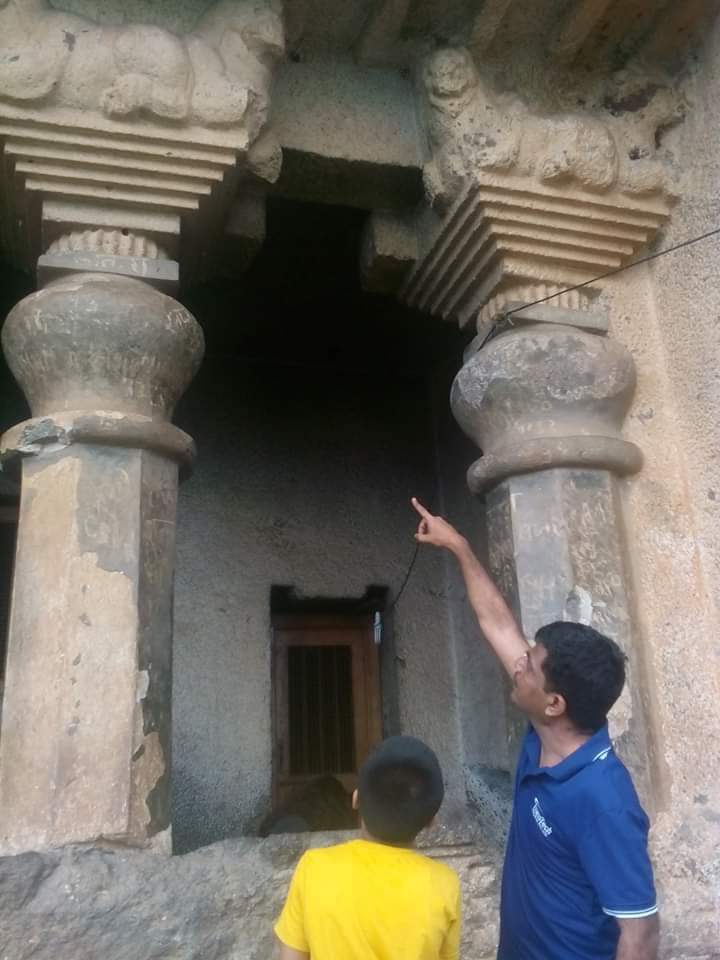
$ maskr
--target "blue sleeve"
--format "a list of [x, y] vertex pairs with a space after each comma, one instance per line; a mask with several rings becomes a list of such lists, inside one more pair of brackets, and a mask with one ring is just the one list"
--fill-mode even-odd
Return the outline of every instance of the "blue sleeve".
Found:
[[596, 815], [587, 825], [578, 848], [579, 857], [590, 882], [594, 888], [604, 912], [619, 919], [649, 916], [657, 911], [653, 874], [647, 847], [649, 824], [647, 816], [639, 805], [629, 805], [615, 810], [605, 810]]

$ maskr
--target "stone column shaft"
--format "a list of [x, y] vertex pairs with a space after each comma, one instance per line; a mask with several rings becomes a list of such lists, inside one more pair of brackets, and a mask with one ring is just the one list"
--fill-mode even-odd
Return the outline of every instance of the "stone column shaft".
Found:
[[[18, 545], [15, 571], [6, 700], [0, 757], [3, 825], [23, 844], [83, 841], [92, 838], [141, 840], [159, 826], [166, 827], [163, 809], [153, 810], [153, 791], [160, 806], [167, 775], [171, 617], [177, 465], [151, 452], [80, 445], [24, 461]], [[148, 798], [145, 811], [139, 801], [141, 795]]]
[[2, 437], [2, 455], [22, 458], [22, 488], [0, 746], [0, 848], [5, 852], [44, 848], [72, 842], [113, 842], [169, 848], [170, 723], [172, 604], [178, 466], [192, 454], [192, 440], [168, 422], [173, 405], [198, 367], [203, 341], [194, 319], [174, 300], [136, 280], [90, 274], [68, 277], [27, 298], [11, 312], [3, 332], [4, 352], [36, 415]]
[[[629, 354], [614, 342], [587, 331], [587, 312], [578, 313], [576, 328], [565, 323], [530, 323], [503, 333], [470, 358], [459, 373], [453, 389], [453, 409], [461, 425], [484, 451], [467, 473], [471, 490], [486, 497], [490, 567], [530, 641], [542, 625], [561, 619], [587, 623], [616, 640], [630, 656], [631, 676], [635, 676], [630, 607], [624, 558], [625, 547], [615, 474], [631, 473], [640, 467], [640, 452], [621, 438], [620, 427], [634, 388], [634, 368]], [[612, 733], [641, 780], [647, 768], [647, 744], [639, 686], [631, 680], [611, 714]], [[516, 712], [508, 733], [512, 748], [519, 736], [522, 722]], [[562, 311], [562, 320], [573, 320], [571, 311]]]

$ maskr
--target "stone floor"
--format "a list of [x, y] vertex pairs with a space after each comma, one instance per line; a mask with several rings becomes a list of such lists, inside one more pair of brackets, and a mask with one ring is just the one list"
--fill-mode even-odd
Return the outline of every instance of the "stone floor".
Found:
[[[184, 855], [167, 859], [144, 851], [68, 847], [57, 851], [0, 858], [0, 960], [176, 960], [267, 960], [274, 955], [272, 923], [280, 911], [294, 865], [304, 849], [344, 840], [353, 834], [303, 834], [226, 840]], [[499, 854], [470, 829], [454, 830], [438, 828], [423, 839], [423, 852], [449, 863], [461, 876], [464, 894], [463, 960], [492, 960], [496, 943]]]

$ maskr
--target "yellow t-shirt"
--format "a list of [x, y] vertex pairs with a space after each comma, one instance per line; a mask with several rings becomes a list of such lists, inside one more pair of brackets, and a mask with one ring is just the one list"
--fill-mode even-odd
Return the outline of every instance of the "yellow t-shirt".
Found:
[[358, 839], [336, 846], [308, 851], [301, 858], [292, 879], [287, 900], [275, 928], [276, 935], [287, 946], [310, 954], [312, 960], [458, 960], [461, 909], [459, 878], [452, 869], [413, 850]]

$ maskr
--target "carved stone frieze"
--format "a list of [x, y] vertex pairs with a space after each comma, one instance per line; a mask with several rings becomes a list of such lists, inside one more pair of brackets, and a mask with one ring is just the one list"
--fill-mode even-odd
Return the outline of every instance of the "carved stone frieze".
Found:
[[[113, 230], [123, 221], [113, 211], [121, 210], [136, 214], [128, 226], [163, 243], [183, 225], [198, 221], [198, 227], [186, 229], [184, 265], [199, 270], [202, 260], [199, 236], [219, 235], [225, 204], [243, 174], [273, 182], [279, 174], [282, 152], [268, 125], [272, 71], [284, 48], [283, 21], [274, 0], [218, 0], [183, 38], [159, 27], [133, 23], [108, 27], [52, 8], [46, 0], [0, 0], [0, 139], [4, 153], [0, 174], [0, 194], [5, 210], [2, 244], [19, 264], [29, 267], [59, 233], [98, 228]], [[46, 229], [48, 203], [61, 210], [60, 225]]]
[[142, 113], [161, 119], [206, 125], [244, 124], [253, 140], [267, 121], [269, 87], [273, 62], [281, 57], [284, 49], [282, 20], [266, 0], [220, 0], [201, 18], [192, 32], [183, 38], [161, 28], [142, 24], [104, 26], [52, 8], [46, 0], [7, 0], [0, 4], [0, 19], [5, 49], [0, 59], [0, 98], [19, 103], [37, 103], [87, 111], [99, 111], [109, 118], [129, 117]]
[[423, 75], [426, 93], [428, 128], [432, 155], [425, 169], [426, 190], [431, 203], [445, 210], [465, 181], [480, 171], [517, 174], [547, 185], [570, 185], [599, 194], [615, 191], [631, 196], [674, 196], [671, 178], [657, 157], [656, 131], [678, 121], [683, 107], [678, 94], [637, 70], [615, 73], [594, 96], [597, 103], [572, 112], [559, 112], [532, 106], [513, 93], [496, 94], [480, 74], [468, 49], [460, 47], [440, 49], [426, 60]]

